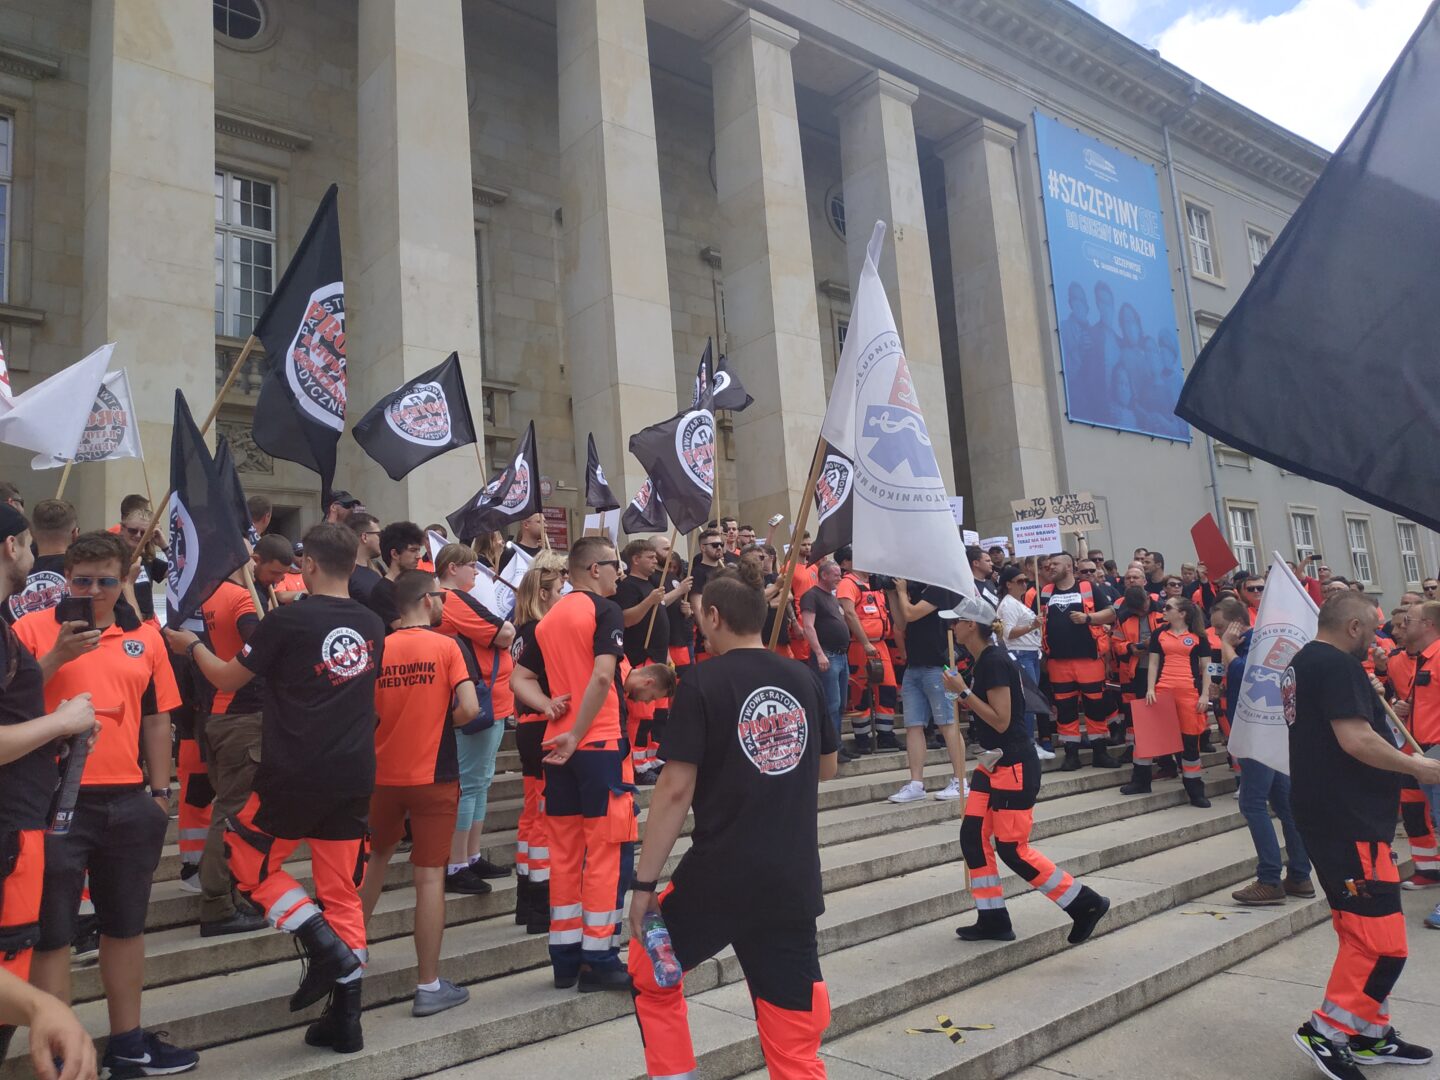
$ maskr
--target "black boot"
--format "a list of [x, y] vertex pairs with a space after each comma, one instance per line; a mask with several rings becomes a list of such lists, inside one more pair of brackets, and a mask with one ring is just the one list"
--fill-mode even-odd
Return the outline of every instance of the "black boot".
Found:
[[1064, 747], [1064, 759], [1060, 767], [1061, 771], [1075, 771], [1081, 769], [1081, 764], [1079, 756], [1079, 747], [1073, 743], [1067, 743]]
[[1169, 780], [1173, 780], [1179, 777], [1179, 772], [1178, 767], [1173, 756], [1167, 756], [1160, 759], [1155, 773], [1156, 779]]
[[1215, 749], [1213, 744], [1211, 732], [1208, 729], [1201, 734], [1199, 748], [1201, 753], [1213, 753]]
[[1013, 931], [1007, 909], [999, 909], [979, 910], [977, 921], [972, 924], [955, 928], [958, 938], [967, 941], [981, 941], [985, 940], [1006, 941], [1014, 941], [1016, 936]]
[[549, 886], [548, 881], [530, 883], [529, 916], [526, 926], [526, 934], [548, 934], [550, 925]]
[[337, 936], [322, 914], [316, 913], [297, 929], [296, 938], [302, 950], [306, 963], [300, 984], [289, 1003], [290, 1012], [298, 1011], [322, 999], [338, 980], [358, 969], [362, 964], [354, 951]]
[[1203, 779], [1197, 778], [1185, 778], [1183, 783], [1191, 805], [1200, 808], [1208, 808], [1212, 805], [1205, 793], [1205, 787]]
[[1109, 899], [1096, 893], [1087, 886], [1082, 885], [1078, 896], [1065, 910], [1075, 923], [1068, 937], [1068, 941], [1074, 945], [1089, 939], [1099, 921], [1112, 905]]
[[310, 1046], [329, 1047], [339, 1053], [353, 1053], [361, 1051], [364, 1045], [361, 1024], [363, 978], [337, 984], [332, 987], [326, 1008], [320, 1019], [308, 1026], [304, 1041]]
[[1120, 768], [1120, 762], [1110, 757], [1107, 749], [1103, 744], [1095, 743], [1092, 750], [1092, 766], [1096, 768]]
[[532, 918], [529, 875], [522, 875], [517, 877], [516, 886], [516, 902], [514, 914], [514, 923], [518, 926], [526, 926]]
[[1152, 767], [1148, 764], [1143, 765], [1135, 764], [1132, 768], [1132, 776], [1129, 783], [1121, 786], [1120, 791], [1122, 795], [1131, 795], [1146, 794], [1152, 791], [1151, 783], [1152, 779]]

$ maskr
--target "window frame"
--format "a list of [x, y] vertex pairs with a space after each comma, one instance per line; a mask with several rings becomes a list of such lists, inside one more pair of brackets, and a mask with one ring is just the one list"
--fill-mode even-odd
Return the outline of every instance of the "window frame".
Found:
[[[1420, 542], [1420, 527], [1414, 522], [1405, 519], [1395, 518], [1397, 547], [1400, 558], [1400, 566], [1405, 585], [1415, 587], [1412, 591], [1419, 591], [1426, 576], [1426, 569]], [[1407, 552], [1402, 531], [1407, 529], [1413, 531], [1413, 548]], [[1409, 574], [1407, 563], [1408, 558], [1413, 558], [1418, 576], [1412, 578]]]
[[[1295, 556], [1295, 561], [1303, 573], [1308, 570], [1307, 556], [1320, 551], [1319, 540], [1320, 533], [1318, 508], [1291, 504], [1287, 509], [1291, 546]], [[1309, 519], [1310, 545], [1302, 545], [1296, 529], [1297, 518]]]
[[14, 196], [15, 150], [17, 125], [14, 113], [0, 107], [0, 127], [7, 128], [7, 137], [4, 142], [6, 157], [0, 157], [0, 190], [4, 190], [3, 205], [3, 220], [0, 224], [0, 303], [10, 303], [12, 276], [12, 243], [15, 200]]
[[[1258, 503], [1242, 500], [1224, 499], [1228, 537], [1232, 551], [1246, 572], [1262, 576], [1264, 572], [1264, 561], [1259, 553], [1264, 550], [1261, 538], [1260, 515]], [[1234, 516], [1238, 513], [1250, 514], [1249, 523], [1250, 540], [1242, 545]], [[1250, 555], [1249, 561], [1244, 555], [1247, 549]]]
[[[1220, 255], [1216, 213], [1211, 205], [1189, 195], [1184, 195], [1182, 199], [1185, 249], [1187, 253], [1187, 266], [1192, 277], [1223, 286], [1222, 265]], [[1205, 242], [1210, 258], [1211, 267], [1208, 271], [1198, 266], [1196, 258], [1196, 240], [1191, 227], [1191, 211], [1197, 211], [1204, 216], [1208, 234]]]
[[[1343, 517], [1346, 535], [1346, 546], [1350, 556], [1351, 579], [1360, 583], [1366, 592], [1379, 591], [1380, 587], [1377, 571], [1374, 535], [1370, 515], [1361, 512], [1345, 511]], [[1357, 548], [1351, 533], [1351, 524], [1359, 525], [1363, 530], [1366, 546]], [[1362, 575], [1356, 555], [1363, 554], [1370, 576]]]
[[[278, 178], [262, 171], [253, 171], [247, 167], [235, 167], [217, 160], [213, 172], [221, 178], [223, 212], [225, 220], [214, 221], [215, 232], [224, 238], [221, 261], [224, 271], [223, 296], [220, 326], [216, 332], [216, 338], [243, 340], [252, 332], [254, 323], [243, 333], [236, 333], [234, 319], [238, 313], [232, 308], [233, 300], [230, 279], [232, 267], [236, 266], [229, 254], [229, 239], [233, 237], [269, 244], [271, 249], [270, 286], [266, 300], [273, 296], [283, 270], [280, 247], [281, 188]], [[268, 232], [229, 221], [231, 207], [230, 182], [235, 179], [267, 185], [270, 189], [271, 228]], [[263, 311], [263, 304], [253, 317], [256, 322]]]
[[[1247, 256], [1250, 261], [1252, 275], [1256, 272], [1263, 261], [1273, 247], [1275, 234], [1268, 230], [1247, 222], [1245, 226], [1246, 230]], [[1255, 237], [1262, 238], [1265, 243], [1265, 252], [1259, 263], [1253, 259], [1253, 247], [1251, 240]]]

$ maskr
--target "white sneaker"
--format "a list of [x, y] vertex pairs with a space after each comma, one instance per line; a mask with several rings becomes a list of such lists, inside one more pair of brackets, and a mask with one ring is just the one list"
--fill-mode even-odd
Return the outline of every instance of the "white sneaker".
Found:
[[922, 800], [927, 796], [923, 784], [919, 781], [912, 780], [904, 785], [899, 791], [887, 798], [893, 803], [902, 804]]
[[[934, 793], [934, 799], [941, 801], [951, 801], [961, 798], [961, 783], [959, 779], [953, 777], [944, 789]], [[965, 784], [964, 794], [968, 797], [968, 784]]]
[[1056, 756], [1054, 752], [1045, 749], [1044, 747], [1037, 744], [1036, 749], [1037, 757], [1041, 760], [1053, 760]]
[[195, 864], [186, 864], [182, 867], [178, 885], [183, 891], [197, 895], [202, 892], [202, 888], [199, 875], [199, 866]]

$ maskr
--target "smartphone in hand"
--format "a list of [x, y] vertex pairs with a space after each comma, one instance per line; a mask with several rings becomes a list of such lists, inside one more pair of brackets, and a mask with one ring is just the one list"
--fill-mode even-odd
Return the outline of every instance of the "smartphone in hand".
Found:
[[57, 618], [60, 623], [75, 622], [82, 622], [87, 630], [95, 630], [93, 597], [84, 597], [67, 596], [62, 598], [57, 606]]

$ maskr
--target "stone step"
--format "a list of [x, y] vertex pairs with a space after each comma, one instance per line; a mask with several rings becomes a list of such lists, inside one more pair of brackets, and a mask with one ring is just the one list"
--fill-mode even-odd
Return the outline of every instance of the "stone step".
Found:
[[[475, 1003], [420, 1023], [409, 1017], [407, 1000], [413, 988], [413, 957], [408, 939], [378, 943], [367, 979], [367, 1001], [401, 1000], [367, 1012], [367, 1052], [342, 1059], [305, 1049], [293, 1029], [230, 1043], [238, 1035], [305, 1020], [284, 1012], [284, 1002], [298, 974], [294, 963], [272, 964], [247, 974], [245, 980], [206, 979], [147, 993], [147, 1023], [166, 1027], [180, 1042], [200, 1046], [222, 1040], [229, 1043], [206, 1053], [206, 1071], [218, 1075], [307, 1076], [386, 1077], [415, 1076], [628, 1014], [630, 1006], [626, 996], [560, 994], [549, 987], [547, 973], [537, 971], [494, 978], [474, 984]], [[829, 896], [823, 947], [829, 950], [893, 934], [928, 918], [947, 917], [970, 906], [969, 896], [956, 892], [960, 879], [956, 866], [935, 865], [900, 877], [887, 875]], [[1116, 801], [1136, 813], [1121, 829], [1112, 824], [1084, 829], [1049, 842], [1055, 856], [1083, 872], [1132, 856], [1134, 851], [1201, 844], [1215, 827], [1239, 828], [1233, 806], [1218, 804], [1207, 811], [1178, 806], [1147, 813], [1145, 799]], [[533, 949], [543, 964], [543, 946], [515, 941], [516, 929], [490, 920], [447, 933], [445, 975], [467, 983], [487, 976], [472, 967], [480, 957], [491, 971], [518, 960], [509, 950]], [[692, 994], [739, 976], [733, 961], [721, 959], [704, 964], [691, 979]], [[883, 835], [870, 839], [871, 859], [885, 860], [902, 836]], [[104, 1026], [97, 1002], [80, 1007], [87, 1023]], [[1173, 800], [1174, 792], [1157, 792], [1151, 799]], [[953, 822], [934, 834], [953, 836]], [[1007, 879], [1011, 891], [1023, 890], [1022, 882]], [[1068, 799], [1052, 800], [1057, 814]], [[1216, 793], [1231, 780], [1222, 778], [1215, 782]], [[562, 1075], [543, 1067], [536, 1075]], [[828, 878], [837, 872], [829, 855]]]

